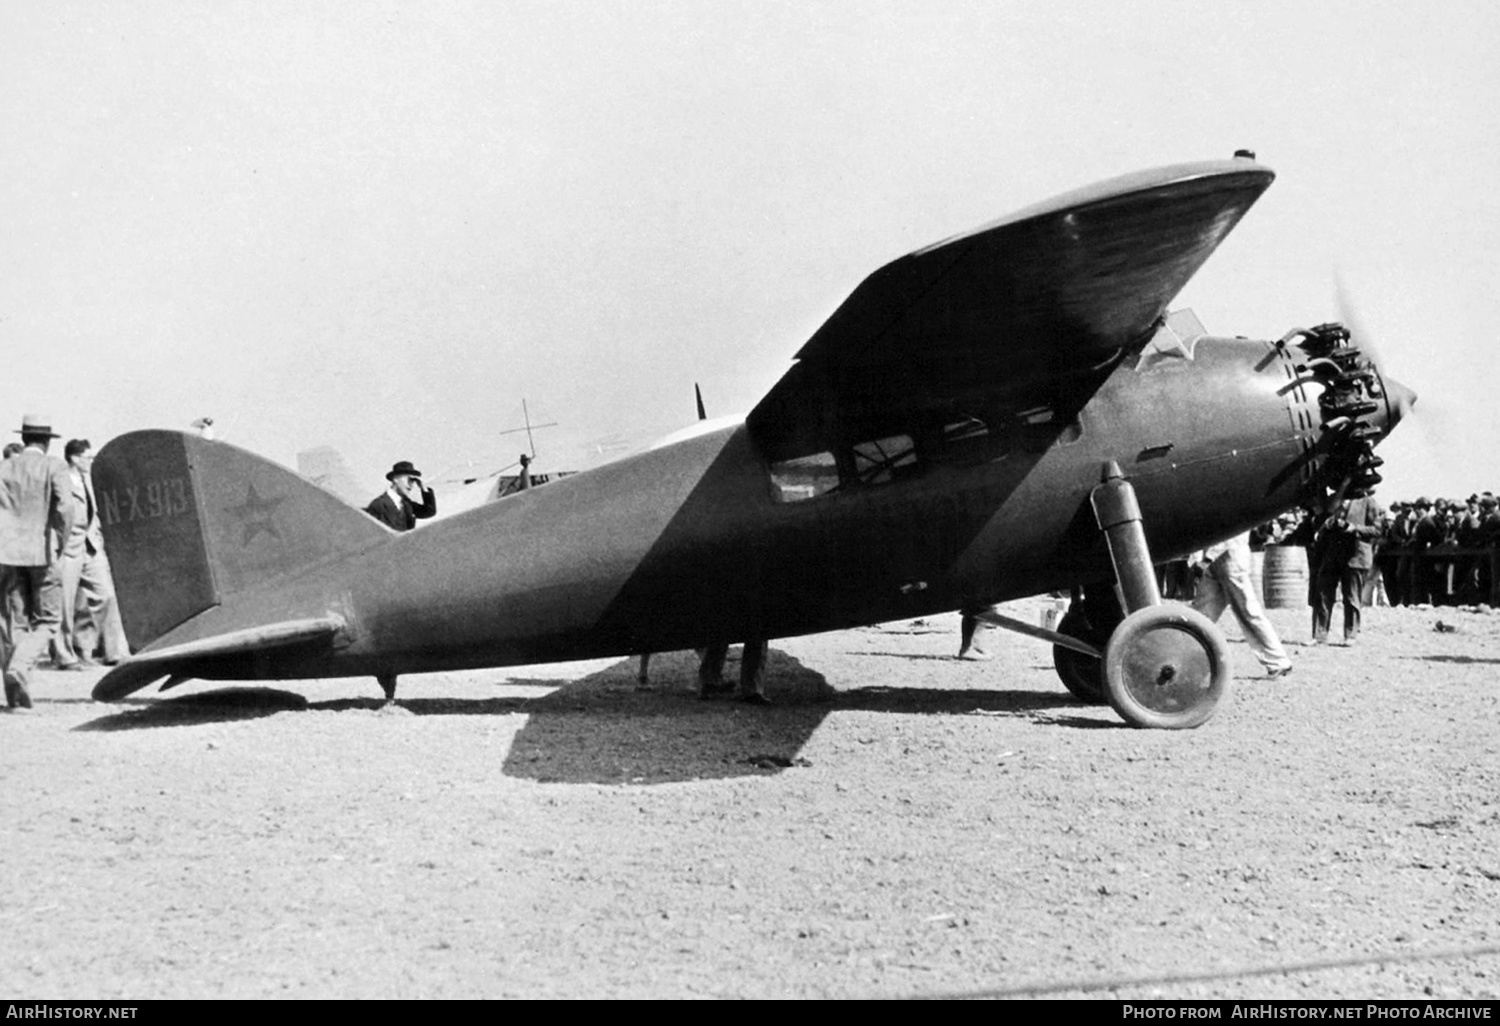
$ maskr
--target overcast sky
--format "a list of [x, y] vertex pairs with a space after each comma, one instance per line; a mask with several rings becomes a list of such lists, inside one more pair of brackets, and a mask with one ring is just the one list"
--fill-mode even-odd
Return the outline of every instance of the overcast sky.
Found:
[[1500, 321], [1499, 5], [1487, 2], [1375, 3], [1039, 2], [763, 2], [199, 3], [12, 0], [0, 6], [0, 418], [9, 432], [27, 410], [50, 414], [62, 433], [101, 441], [135, 427], [176, 427], [212, 414], [224, 438], [290, 465], [299, 449], [333, 444], [373, 486], [395, 459], [412, 459], [432, 478], [468, 464], [491, 471], [515, 458], [524, 397], [535, 420], [560, 422], [536, 435], [543, 466], [576, 466], [617, 439], [633, 441], [689, 423], [698, 381], [713, 415], [747, 411], [786, 369], [795, 350], [869, 271], [894, 257], [1072, 187], [1142, 168], [1254, 150], [1280, 177], [1174, 305], [1193, 307], [1212, 333], [1268, 336], [1335, 317], [1334, 276], [1340, 273], [1395, 375], [1419, 391], [1421, 429], [1404, 426], [1386, 447], [1387, 498], [1500, 488], [1495, 327]]

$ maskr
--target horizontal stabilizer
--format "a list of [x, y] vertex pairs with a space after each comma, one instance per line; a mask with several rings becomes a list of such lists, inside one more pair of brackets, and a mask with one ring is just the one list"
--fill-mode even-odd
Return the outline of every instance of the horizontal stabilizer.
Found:
[[260, 625], [139, 653], [109, 671], [92, 690], [94, 700], [114, 701], [145, 687], [179, 667], [208, 658], [239, 655], [324, 639], [331, 639], [347, 625], [342, 617], [329, 616]]

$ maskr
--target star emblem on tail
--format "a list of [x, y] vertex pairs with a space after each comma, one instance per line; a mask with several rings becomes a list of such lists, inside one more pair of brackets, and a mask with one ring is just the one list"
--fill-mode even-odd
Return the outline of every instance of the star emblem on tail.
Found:
[[274, 511], [285, 501], [285, 497], [264, 498], [259, 495], [253, 483], [249, 484], [245, 501], [238, 505], [229, 507], [225, 510], [238, 518], [243, 530], [242, 545], [246, 546], [263, 532], [278, 540], [280, 536], [273, 519]]

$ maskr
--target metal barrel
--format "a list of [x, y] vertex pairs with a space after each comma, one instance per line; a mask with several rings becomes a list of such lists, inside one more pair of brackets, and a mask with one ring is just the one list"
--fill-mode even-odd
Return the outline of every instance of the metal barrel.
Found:
[[1265, 604], [1267, 608], [1300, 609], [1306, 608], [1309, 582], [1307, 553], [1304, 547], [1289, 545], [1267, 545], [1264, 551], [1263, 562], [1263, 584]]

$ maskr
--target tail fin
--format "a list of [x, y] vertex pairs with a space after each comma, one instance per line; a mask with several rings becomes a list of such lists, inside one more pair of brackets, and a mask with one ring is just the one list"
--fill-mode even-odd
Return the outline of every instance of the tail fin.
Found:
[[113, 440], [101, 450], [93, 468], [93, 483], [124, 624], [132, 649], [139, 650], [188, 619], [243, 592], [387, 539], [391, 532], [371, 518], [285, 468], [236, 447], [178, 432], [154, 430], [129, 433]]

